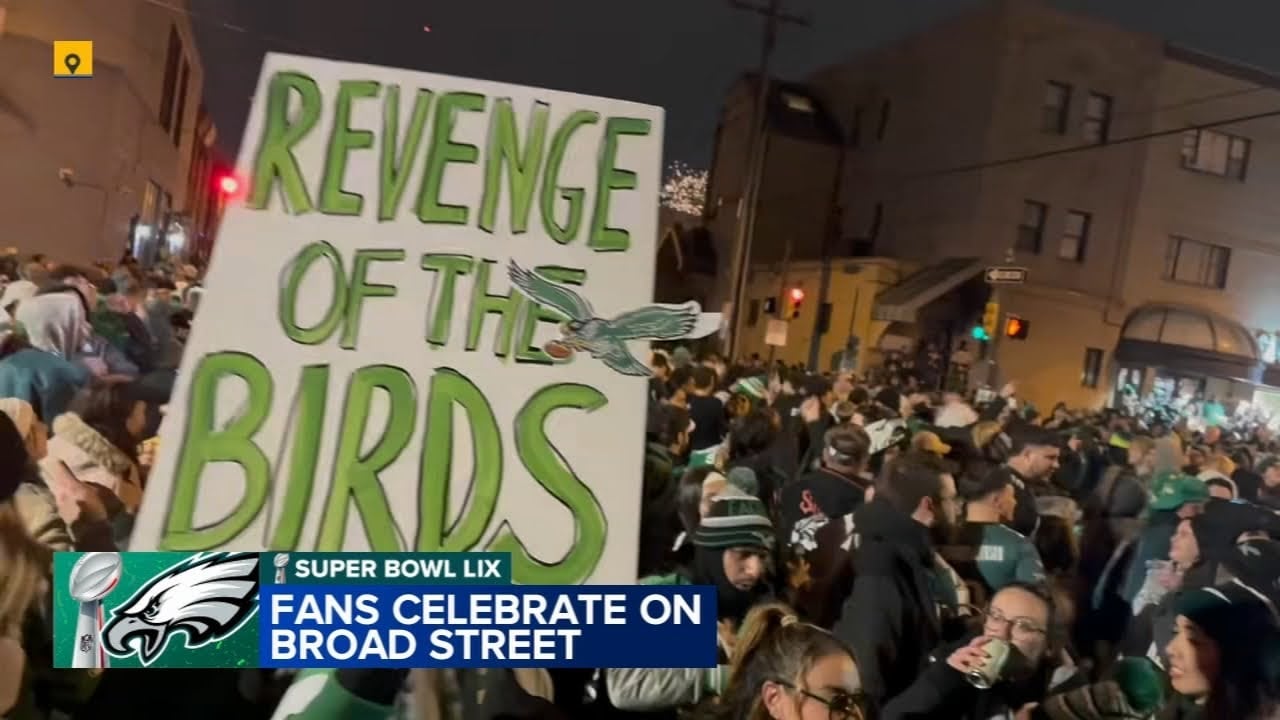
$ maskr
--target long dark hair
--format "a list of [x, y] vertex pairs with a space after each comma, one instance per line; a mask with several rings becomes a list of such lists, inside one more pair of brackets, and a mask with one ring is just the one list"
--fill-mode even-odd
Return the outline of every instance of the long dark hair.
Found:
[[694, 532], [700, 523], [700, 509], [703, 491], [702, 487], [707, 476], [716, 469], [708, 466], [686, 470], [679, 482], [675, 501], [676, 511], [682, 528], [688, 537], [692, 538]]
[[0, 361], [22, 350], [30, 348], [30, 345], [25, 336], [20, 332], [15, 331], [0, 336]]
[[1268, 716], [1265, 712], [1274, 709], [1279, 701], [1277, 683], [1280, 666], [1280, 633], [1274, 616], [1267, 605], [1260, 602], [1230, 605], [1219, 612], [1230, 612], [1238, 638], [1248, 638], [1248, 642], [1227, 646], [1219, 644], [1219, 669], [1205, 706], [1205, 718], [1239, 718], [1243, 720], [1260, 720]]
[[81, 391], [72, 402], [70, 408], [84, 423], [101, 435], [133, 461], [137, 462], [137, 444], [139, 440], [128, 431], [127, 422], [139, 399], [129, 386], [123, 383], [99, 383]]

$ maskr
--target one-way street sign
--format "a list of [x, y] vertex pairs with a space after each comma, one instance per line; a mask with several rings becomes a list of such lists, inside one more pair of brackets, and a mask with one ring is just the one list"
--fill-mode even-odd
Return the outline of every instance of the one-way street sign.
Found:
[[1002, 266], [992, 266], [986, 268], [984, 275], [985, 282], [988, 284], [1021, 284], [1025, 282], [1027, 278], [1028, 272], [1027, 268], [1022, 267]]

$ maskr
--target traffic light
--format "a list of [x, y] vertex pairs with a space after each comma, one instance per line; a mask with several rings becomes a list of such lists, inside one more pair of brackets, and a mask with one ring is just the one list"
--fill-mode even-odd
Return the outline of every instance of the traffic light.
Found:
[[971, 331], [971, 337], [976, 340], [984, 342], [989, 341], [990, 336], [983, 325], [975, 325]]
[[234, 174], [226, 173], [217, 177], [215, 183], [216, 188], [219, 194], [225, 198], [232, 198], [239, 195], [242, 187], [240, 180]]
[[1015, 315], [1008, 315], [1005, 324], [1005, 336], [1010, 339], [1025, 340], [1029, 332], [1029, 323], [1024, 319]]
[[793, 287], [788, 290], [784, 299], [784, 312], [781, 318], [789, 320], [797, 318], [800, 313], [801, 306], [805, 297], [805, 293], [803, 289], [798, 287]]
[[998, 302], [988, 302], [984, 309], [981, 328], [985, 337], [977, 339], [989, 339], [998, 329], [1000, 310]]

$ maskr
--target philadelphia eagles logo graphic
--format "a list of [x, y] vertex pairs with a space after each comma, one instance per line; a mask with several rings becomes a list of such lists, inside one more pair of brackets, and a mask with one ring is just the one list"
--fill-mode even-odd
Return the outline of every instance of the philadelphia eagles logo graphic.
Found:
[[124, 657], [136, 654], [144, 666], [158, 658], [174, 637], [184, 635], [181, 641], [187, 649], [193, 649], [230, 636], [254, 613], [260, 583], [257, 553], [242, 552], [224, 553], [198, 555], [178, 563], [151, 579], [128, 600], [113, 610], [111, 620], [102, 629], [101, 636], [104, 649], [113, 656]]
[[611, 319], [598, 317], [589, 302], [572, 290], [548, 280], [535, 272], [531, 272], [512, 262], [509, 268], [510, 281], [529, 299], [563, 314], [567, 319], [560, 327], [562, 338], [548, 343], [545, 349], [553, 358], [564, 359], [577, 351], [586, 352], [616, 372], [630, 376], [650, 376], [651, 368], [630, 352], [626, 344], [627, 340], [673, 340], [688, 337], [697, 324], [701, 313], [699, 304], [692, 302], [676, 307], [652, 305], [623, 313]]

